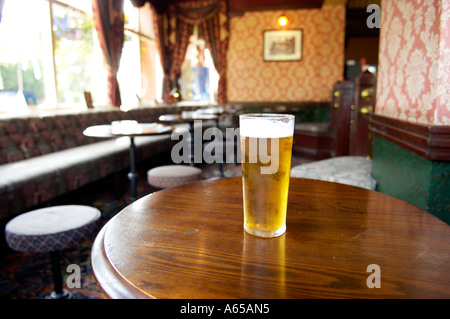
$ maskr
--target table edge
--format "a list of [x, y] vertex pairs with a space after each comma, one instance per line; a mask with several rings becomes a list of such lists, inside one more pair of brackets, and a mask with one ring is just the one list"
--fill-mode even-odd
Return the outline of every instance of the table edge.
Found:
[[97, 235], [92, 246], [90, 260], [91, 258], [91, 266], [93, 274], [98, 286], [106, 297], [110, 299], [147, 299], [152, 297], [144, 293], [119, 275], [108, 260], [104, 246], [104, 239], [106, 231], [110, 222], [114, 220], [113, 217], [108, 223], [104, 225]]
[[[137, 299], [149, 299], [156, 298], [151, 295], [146, 293], [135, 286], [120, 275], [109, 261], [104, 245], [104, 241], [107, 230], [107, 226], [112, 224], [117, 216], [129, 207], [131, 205], [128, 205], [114, 217], [102, 228], [97, 237], [92, 248], [91, 261], [92, 265], [92, 269], [97, 282], [104, 294], [110, 298]], [[401, 201], [407, 205], [415, 208], [415, 212], [424, 214], [439, 223], [446, 224], [444, 222], [432, 214], [416, 206], [405, 201], [392, 196], [375, 191], [349, 185], [342, 184], [344, 187], [360, 189], [362, 192], [377, 193], [390, 197], [397, 201]], [[204, 184], [220, 182], [221, 179], [210, 179], [208, 180], [202, 180], [194, 183], [202, 183]], [[186, 184], [169, 189], [161, 190], [160, 192], [172, 191], [177, 188], [186, 187]], [[232, 177], [226, 179], [241, 179], [241, 177]], [[335, 182], [321, 181], [319, 183], [333, 183]], [[300, 178], [292, 177], [300, 180], [306, 178]]]
[[[94, 125], [86, 127], [83, 131], [83, 135], [91, 137], [103, 138], [120, 137], [133, 137], [146, 136], [150, 136], [165, 135], [170, 134], [176, 129], [173, 125], [161, 124], [168, 127], [170, 127], [170, 129], [166, 131], [162, 132], [146, 133], [141, 133], [119, 134], [110, 133], [100, 134], [88, 134], [88, 130], [93, 128], [96, 127], [111, 127], [111, 124], [101, 124], [99, 125]], [[153, 124], [151, 123], [138, 123], [141, 124]]]

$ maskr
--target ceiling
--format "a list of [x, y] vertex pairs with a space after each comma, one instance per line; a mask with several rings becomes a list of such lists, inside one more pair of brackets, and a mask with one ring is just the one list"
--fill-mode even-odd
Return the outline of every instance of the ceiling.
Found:
[[[245, 11], [268, 10], [293, 9], [308, 9], [321, 8], [324, 3], [335, 4], [345, 4], [348, 10], [364, 10], [371, 4], [376, 4], [381, 6], [381, 0], [226, 0], [228, 5], [229, 14], [230, 16], [243, 15]], [[174, 1], [187, 1], [185, 0], [171, 0]]]
[[229, 16], [234, 16], [243, 15], [247, 11], [268, 10], [291, 9], [305, 9], [320, 8], [325, 0], [227, 0]]
[[[226, 0], [230, 17], [233, 16], [243, 15], [247, 11], [266, 10], [289, 9], [304, 9], [319, 8], [323, 5], [324, 0], [230, 0]], [[146, 2], [151, 2], [158, 12], [164, 12], [171, 3], [180, 2], [187, 2], [190, 0], [131, 0], [140, 7]], [[344, 2], [347, 0], [339, 0]]]
[[[247, 11], [275, 10], [296, 9], [310, 9], [321, 8], [324, 3], [328, 3], [333, 4], [337, 3], [346, 5], [348, 10], [355, 9], [366, 9], [369, 4], [377, 4], [381, 6], [381, 0], [226, 0], [228, 6], [229, 16], [237, 16], [242, 15]], [[137, 4], [142, 5], [146, 2], [152, 3], [158, 11], [164, 11], [171, 3], [180, 2], [187, 2], [191, 0], [131, 0]]]

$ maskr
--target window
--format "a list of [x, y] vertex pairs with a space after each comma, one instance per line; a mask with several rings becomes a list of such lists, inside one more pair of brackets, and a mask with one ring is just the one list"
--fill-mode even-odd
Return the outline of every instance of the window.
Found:
[[[94, 106], [103, 106], [109, 104], [107, 93], [107, 74], [92, 15], [91, 0], [5, 0], [0, 27], [0, 113], [29, 113], [29, 109], [86, 109], [84, 91], [91, 92]], [[153, 103], [161, 99], [162, 71], [153, 32], [152, 12], [149, 3], [139, 9], [134, 7], [129, 0], [124, 0], [125, 20], [125, 38], [118, 76], [123, 105], [130, 106], [149, 101]]]
[[124, 1], [125, 25], [125, 29], [124, 44], [118, 74], [118, 78], [121, 94], [122, 104], [128, 106], [135, 106], [138, 104], [152, 104], [156, 101], [161, 102], [162, 80], [162, 69], [155, 39], [153, 24], [152, 11], [149, 3], [139, 9], [133, 6], [129, 0]]
[[[7, 0], [4, 5], [0, 30], [0, 112], [16, 112], [21, 113], [27, 110], [27, 104], [38, 104], [45, 103], [50, 104], [55, 102], [54, 91], [54, 76], [51, 47], [50, 16], [48, 5], [45, 1], [25, 0]], [[23, 93], [28, 93], [28, 100], [25, 100]], [[26, 25], [24, 21], [30, 21]]]
[[[52, 3], [52, 27], [54, 38], [54, 58], [56, 74], [56, 83], [57, 101], [60, 108], [84, 107], [85, 103], [83, 91], [89, 91], [93, 95], [94, 103], [98, 103], [106, 90], [102, 87], [96, 87], [96, 85], [105, 83], [104, 76], [102, 54], [98, 45], [98, 41], [92, 16], [92, 11], [89, 0], [87, 1], [76, 1], [83, 5], [83, 10], [57, 2]], [[101, 68], [96, 70], [96, 66]]]
[[63, 108], [86, 108], [83, 91], [90, 91], [99, 100], [107, 93], [98, 85], [105, 81], [101, 79], [103, 70], [94, 72], [99, 64], [102, 70], [102, 57], [94, 27], [90, 0], [67, 0], [61, 1], [51, 0], [6, 0], [4, 5], [2, 19], [0, 26], [0, 99], [3, 103], [0, 112], [17, 113], [28, 113], [28, 104], [40, 109]]
[[194, 34], [191, 36], [184, 61], [182, 65], [181, 76], [179, 84], [182, 100], [185, 104], [189, 104], [193, 102], [197, 104], [214, 104], [217, 100], [217, 93], [219, 76], [215, 69], [210, 52], [206, 47], [205, 40], [198, 36], [197, 28], [195, 25], [194, 30]]

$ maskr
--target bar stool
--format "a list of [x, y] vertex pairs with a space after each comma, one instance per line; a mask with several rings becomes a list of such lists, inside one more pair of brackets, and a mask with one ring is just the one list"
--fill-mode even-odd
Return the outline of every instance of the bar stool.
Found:
[[65, 205], [42, 208], [19, 215], [8, 222], [5, 227], [6, 242], [10, 248], [16, 251], [26, 253], [49, 253], [51, 261], [53, 278], [54, 290], [49, 297], [52, 299], [67, 299], [72, 298], [72, 293], [63, 288], [62, 275], [60, 267], [60, 252], [66, 249], [75, 248], [88, 239], [95, 233], [98, 227], [97, 222], [101, 214], [99, 210], [93, 207], [78, 205]]
[[154, 187], [163, 189], [166, 188], [173, 187], [195, 181], [201, 180], [202, 174], [202, 170], [196, 167], [183, 165], [165, 165], [150, 169], [147, 173], [147, 180], [150, 185]]

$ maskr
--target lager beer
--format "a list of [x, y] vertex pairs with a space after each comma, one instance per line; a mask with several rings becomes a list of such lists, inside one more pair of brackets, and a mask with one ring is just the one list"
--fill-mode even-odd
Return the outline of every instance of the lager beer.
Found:
[[276, 237], [282, 235], [286, 230], [286, 217], [291, 161], [293, 140], [294, 116], [279, 114], [247, 114], [240, 117], [241, 160], [242, 170], [244, 221], [244, 229], [251, 234], [263, 237]]

